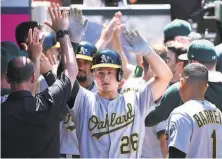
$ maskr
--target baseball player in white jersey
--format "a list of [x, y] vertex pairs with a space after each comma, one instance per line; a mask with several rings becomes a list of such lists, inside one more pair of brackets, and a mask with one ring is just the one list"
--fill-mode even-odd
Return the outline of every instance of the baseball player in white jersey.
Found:
[[[85, 88], [92, 92], [96, 92], [97, 88], [95, 83], [93, 80], [93, 75], [91, 71], [93, 54], [97, 51], [96, 47], [92, 44], [86, 41], [83, 41], [78, 44], [76, 55], [76, 58], [78, 66], [79, 71], [77, 77], [77, 79], [80, 85]], [[60, 156], [66, 158], [77, 158], [79, 155], [79, 146], [76, 134], [76, 128], [75, 124], [72, 120], [72, 116], [68, 113], [65, 117], [64, 122], [63, 120], [60, 124]]]
[[209, 102], [204, 99], [204, 95], [208, 87], [207, 83], [208, 79], [208, 71], [206, 67], [201, 64], [194, 63], [186, 66], [183, 71], [180, 81], [180, 90], [179, 90], [181, 98], [184, 104], [182, 106], [175, 108], [169, 117], [168, 132], [169, 133], [168, 140], [169, 154], [169, 158], [222, 158], [222, 113], [216, 106]]
[[153, 80], [146, 84], [144, 88], [140, 89], [137, 93], [132, 91], [120, 96], [117, 91], [122, 77], [121, 62], [120, 56], [114, 50], [103, 50], [97, 51], [93, 58], [93, 66], [92, 66], [94, 77], [98, 87], [98, 93], [93, 93], [75, 84], [76, 90], [76, 94], [74, 104], [69, 106], [72, 118], [76, 124], [76, 131], [79, 144], [80, 157], [110, 158], [127, 157], [141, 157], [142, 146], [144, 135], [144, 120], [148, 112], [149, 107], [162, 95], [168, 85], [169, 82], [172, 77], [172, 74], [170, 70], [163, 60], [155, 53], [152, 50], [145, 40], [140, 35], [137, 30], [132, 30], [128, 29], [123, 32], [131, 48], [131, 52], [139, 53], [144, 56], [146, 60], [150, 63], [156, 76]]
[[[165, 121], [160, 123], [155, 126], [151, 127], [145, 127], [145, 132], [144, 141], [142, 147], [142, 152], [141, 156], [144, 158], [162, 158], [162, 157], [167, 155], [167, 152], [163, 154], [162, 152], [166, 152], [160, 148], [163, 148], [160, 146], [162, 146], [166, 149], [167, 149], [166, 146], [167, 146], [165, 141], [163, 142], [160, 141], [160, 139], [166, 140], [165, 134], [166, 128], [166, 123]], [[127, 80], [124, 84], [122, 88], [121, 93], [125, 93], [131, 91], [137, 91], [142, 88], [145, 87], [146, 82], [147, 81], [143, 79], [146, 78], [146, 69], [144, 69], [144, 72], [145, 76], [138, 78], [131, 78]], [[161, 145], [164, 144], [166, 145]]]
[[[155, 126], [151, 127], [146, 127], [145, 130], [145, 135], [143, 144], [142, 149], [142, 155], [140, 155], [144, 158], [161, 158], [166, 156], [167, 154], [166, 133], [165, 135], [166, 129], [166, 123], [165, 121], [160, 123]], [[154, 76], [149, 65], [145, 60], [143, 57], [142, 62], [143, 72], [142, 77], [138, 78], [136, 78], [132, 77], [125, 82], [122, 88], [121, 93], [125, 93], [132, 90], [134, 91], [138, 91], [141, 88], [145, 87], [146, 81], [147, 81]], [[163, 50], [156, 48], [158, 47], [153, 47], [153, 48], [164, 61], [167, 56], [166, 55], [167, 52], [161, 51]]]

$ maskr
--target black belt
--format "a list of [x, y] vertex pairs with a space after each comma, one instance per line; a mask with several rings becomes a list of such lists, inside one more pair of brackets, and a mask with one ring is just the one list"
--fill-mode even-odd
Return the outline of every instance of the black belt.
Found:
[[63, 158], [80, 158], [80, 155], [74, 155], [64, 154], [60, 154], [60, 157]]

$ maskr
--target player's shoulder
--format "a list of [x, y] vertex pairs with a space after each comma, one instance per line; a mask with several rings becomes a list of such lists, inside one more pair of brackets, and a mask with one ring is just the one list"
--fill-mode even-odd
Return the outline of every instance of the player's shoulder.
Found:
[[96, 92], [93, 92], [81, 86], [80, 86], [79, 90], [77, 94], [77, 96], [85, 96], [87, 100], [87, 97], [89, 99], [97, 97], [96, 96]]
[[166, 94], [175, 93], [179, 93], [179, 82], [177, 82], [168, 87], [165, 93]]
[[144, 86], [146, 82], [140, 77], [140, 78], [131, 77], [130, 79], [129, 77], [128, 81], [127, 79], [123, 85], [123, 86], [121, 90], [121, 94], [123, 94], [127, 92], [132, 91], [138, 92], [138, 90]]
[[200, 111], [204, 109], [216, 109], [216, 106], [210, 102], [206, 100], [190, 100], [186, 102], [180, 106], [174, 109], [172, 113], [179, 113], [188, 114], [186, 113], [190, 114], [191, 112]]
[[189, 101], [188, 101], [181, 105], [175, 108], [172, 112], [172, 114], [185, 114], [190, 112], [191, 108], [194, 109], [195, 109], [195, 105], [197, 105], [195, 101], [191, 100]]
[[179, 83], [174, 83], [173, 85], [169, 86], [165, 92], [164, 93], [161, 100], [161, 104], [164, 100], [165, 103], [172, 103], [172, 100], [179, 104], [181, 100], [179, 93]]

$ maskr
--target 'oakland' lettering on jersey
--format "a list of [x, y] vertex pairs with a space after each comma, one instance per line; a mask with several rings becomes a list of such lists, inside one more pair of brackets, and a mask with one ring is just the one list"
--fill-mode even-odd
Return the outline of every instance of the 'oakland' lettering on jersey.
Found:
[[121, 126], [107, 131], [101, 132], [96, 133], [92, 135], [92, 137], [96, 137], [98, 139], [104, 135], [105, 135], [120, 129], [128, 125], [134, 121], [134, 116], [135, 116], [133, 112], [132, 106], [129, 102], [127, 105], [128, 109], [127, 113], [121, 116], [117, 116], [116, 118], [116, 113], [112, 113], [111, 116], [110, 120], [107, 113], [105, 119], [106, 120], [100, 121], [98, 117], [94, 115], [90, 117], [88, 124], [88, 129], [91, 131], [95, 129], [101, 129], [105, 128], [112, 127], [125, 123], [126, 124], [122, 125]]
[[193, 115], [193, 116], [197, 123], [199, 127], [201, 127], [207, 124], [222, 124], [222, 121], [220, 112], [219, 112], [215, 110], [206, 110], [202, 111], [198, 113]]

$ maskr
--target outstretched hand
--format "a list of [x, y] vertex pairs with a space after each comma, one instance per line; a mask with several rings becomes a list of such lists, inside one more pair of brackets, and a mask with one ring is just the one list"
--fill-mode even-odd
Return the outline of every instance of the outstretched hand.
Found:
[[23, 46], [24, 50], [28, 52], [28, 54], [31, 59], [32, 60], [36, 60], [36, 59], [41, 57], [41, 55], [43, 47], [44, 35], [40, 40], [39, 35], [39, 30], [36, 28], [35, 27], [33, 32], [32, 34], [32, 29], [29, 29], [28, 36], [28, 45], [24, 43], [20, 44]]
[[68, 30], [69, 26], [69, 21], [67, 12], [64, 8], [61, 14], [60, 7], [58, 4], [53, 3], [52, 6], [48, 7], [48, 11], [50, 15], [52, 22], [45, 21], [47, 22], [44, 23], [56, 32], [60, 30]]
[[87, 29], [88, 21], [86, 18], [84, 21], [82, 11], [81, 9], [74, 8], [70, 8], [70, 14], [69, 19], [70, 23], [69, 28], [70, 37], [71, 41], [75, 43], [79, 43], [82, 39], [82, 37], [83, 37], [86, 30]]
[[127, 42], [130, 47], [125, 47], [127, 48], [129, 52], [131, 52], [145, 56], [149, 55], [152, 51], [152, 49], [147, 42], [140, 34], [137, 29], [128, 29], [128, 28], [124, 30], [123, 33]]

